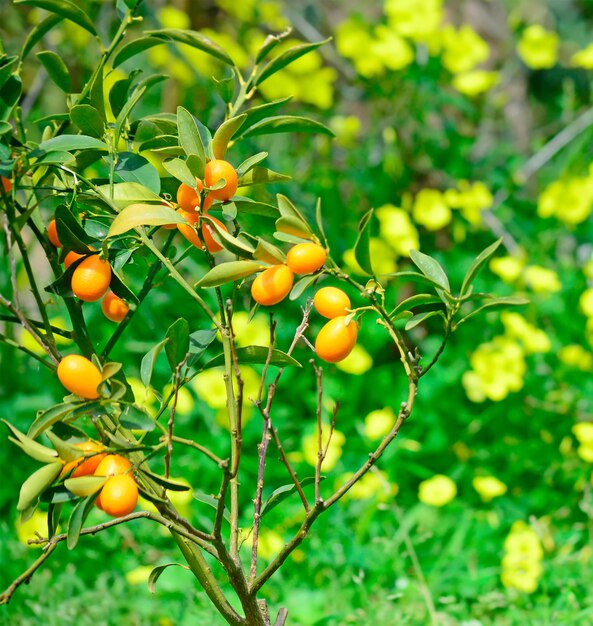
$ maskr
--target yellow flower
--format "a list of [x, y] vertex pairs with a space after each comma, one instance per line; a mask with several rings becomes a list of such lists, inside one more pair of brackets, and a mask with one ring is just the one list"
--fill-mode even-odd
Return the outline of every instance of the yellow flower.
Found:
[[218, 409], [225, 407], [227, 398], [225, 382], [221, 368], [212, 368], [199, 373], [193, 380], [191, 384], [200, 399], [213, 408]]
[[472, 184], [465, 180], [461, 180], [458, 184], [458, 188], [446, 190], [444, 194], [445, 201], [452, 208], [459, 209], [464, 218], [472, 224], [479, 224], [481, 221], [481, 212], [491, 207], [493, 201], [493, 197], [491, 193], [484, 183], [478, 182]]
[[525, 29], [517, 46], [518, 54], [526, 65], [533, 69], [548, 69], [553, 67], [557, 63], [557, 59], [559, 43], [558, 35], [554, 32], [547, 31], [540, 25], [532, 25]]
[[544, 331], [529, 323], [524, 317], [517, 313], [507, 312], [502, 312], [501, 319], [506, 331], [507, 335], [521, 342], [527, 354], [550, 352], [551, 348], [551, 343], [549, 338]]
[[[189, 415], [193, 410], [195, 405], [195, 401], [193, 396], [187, 387], [183, 386], [178, 389], [177, 397], [176, 412], [180, 415]], [[163, 398], [167, 398], [174, 390], [173, 385], [167, 385], [163, 390]], [[172, 399], [169, 406], [173, 404], [173, 399]]]
[[419, 237], [418, 232], [407, 212], [390, 204], [385, 204], [377, 209], [375, 213], [380, 225], [380, 232], [381, 236], [395, 251], [399, 256], [409, 256], [410, 249], [419, 250]]
[[337, 368], [347, 373], [355, 375], [361, 375], [367, 372], [372, 367], [373, 363], [372, 357], [368, 353], [362, 345], [357, 343], [348, 357], [336, 364]]
[[486, 92], [496, 86], [500, 81], [500, 72], [483, 70], [474, 70], [458, 74], [453, 78], [452, 83], [453, 87], [461, 93], [469, 97], [474, 97]]
[[141, 566], [129, 571], [125, 575], [126, 581], [131, 585], [138, 585], [147, 583], [153, 568], [152, 566]]
[[469, 25], [464, 25], [458, 30], [451, 26], [446, 26], [442, 31], [442, 41], [444, 50], [442, 60], [444, 67], [454, 74], [458, 74], [472, 70], [479, 64], [487, 60], [490, 54], [490, 50], [488, 44]]
[[483, 476], [481, 477], [475, 477], [472, 482], [473, 487], [478, 493], [484, 502], [489, 502], [494, 498], [503, 495], [507, 492], [507, 486], [501, 481], [493, 476]]
[[[386, 474], [379, 470], [372, 470], [367, 473], [350, 488], [345, 497], [345, 498], [355, 500], [364, 500], [374, 498], [378, 501], [383, 502], [397, 494], [399, 489], [395, 483], [390, 483]], [[337, 487], [340, 487], [353, 477], [353, 473], [345, 473], [337, 480]]]
[[444, 196], [440, 191], [433, 189], [423, 189], [416, 195], [412, 211], [412, 215], [415, 222], [422, 225], [432, 231], [440, 230], [450, 222], [452, 217], [451, 211], [445, 200]]
[[573, 425], [572, 430], [573, 433], [579, 442], [580, 444], [593, 446], [593, 423], [589, 422], [578, 422], [577, 424]]
[[181, 29], [190, 29], [190, 19], [188, 13], [172, 6], [163, 6], [158, 12], [158, 17], [160, 22], [164, 28]]
[[569, 366], [574, 367], [583, 371], [588, 371], [593, 369], [593, 354], [578, 344], [571, 344], [560, 349], [558, 353], [558, 357], [560, 361]]
[[501, 278], [505, 283], [514, 283], [520, 276], [525, 266], [525, 262], [523, 258], [512, 256], [504, 256], [492, 259], [489, 264], [490, 270]]
[[526, 368], [523, 349], [519, 343], [507, 337], [501, 336], [479, 346], [470, 357], [471, 370], [465, 372], [462, 377], [462, 383], [469, 399], [474, 402], [483, 402], [487, 399], [494, 401], [501, 401], [511, 392], [520, 390], [523, 385], [523, 378]]
[[561, 283], [557, 274], [555, 271], [536, 265], [531, 265], [526, 268], [523, 275], [526, 285], [536, 293], [554, 293], [560, 291], [562, 287]]
[[571, 60], [571, 65], [582, 68], [587, 69], [593, 69], [593, 43], [581, 50], [572, 55]]
[[420, 483], [418, 496], [420, 501], [430, 506], [441, 507], [452, 501], [457, 496], [457, 488], [455, 482], [447, 476], [438, 474]]
[[538, 215], [543, 218], [555, 217], [569, 225], [576, 225], [581, 223], [589, 217], [593, 209], [593, 177], [591, 173], [586, 177], [576, 177], [555, 181], [548, 185], [540, 196], [538, 203]]
[[35, 511], [29, 519], [22, 522], [19, 516], [15, 522], [15, 527], [19, 541], [28, 547], [35, 548], [42, 548], [42, 544], [28, 544], [29, 540], [37, 539], [37, 534], [46, 537], [48, 536], [47, 513], [36, 509]]
[[[383, 275], [390, 274], [396, 271], [397, 267], [395, 259], [395, 254], [391, 247], [386, 244], [382, 239], [370, 237], [370, 251], [373, 262], [373, 269], [377, 275]], [[365, 274], [356, 261], [354, 254], [354, 249], [346, 250], [343, 256], [344, 262], [349, 272], [361, 275]]]
[[377, 440], [382, 438], [390, 431], [394, 424], [396, 418], [393, 410], [390, 406], [385, 408], [372, 411], [365, 417], [364, 432], [365, 436], [372, 440]]
[[529, 525], [520, 520], [513, 523], [509, 534], [504, 543], [505, 552], [511, 555], [527, 557], [532, 560], [541, 560], [543, 557], [543, 550], [541, 542], [538, 535]]
[[588, 317], [593, 317], [593, 288], [589, 288], [580, 295], [579, 300], [579, 306], [582, 313]]
[[409, 44], [392, 29], [384, 25], [378, 25], [374, 31], [374, 36], [370, 50], [364, 52], [374, 56], [379, 59], [385, 68], [394, 71], [400, 70], [408, 66], [414, 61], [415, 55], [413, 50]]
[[334, 116], [329, 120], [329, 125], [335, 136], [335, 141], [341, 146], [345, 148], [350, 148], [355, 146], [362, 129], [362, 126], [360, 118], [354, 115], [350, 115], [346, 116]]
[[577, 452], [578, 456], [583, 460], [588, 463], [593, 463], [593, 444], [587, 443], [582, 445], [578, 447]]
[[[334, 430], [322, 467], [324, 471], [331, 471], [336, 465], [342, 455], [342, 449], [345, 443], [346, 439], [344, 434], [338, 430]], [[305, 462], [315, 468], [318, 460], [318, 436], [317, 431], [303, 437], [303, 457]], [[322, 447], [325, 448], [329, 435], [330, 428], [326, 424], [323, 430]]]
[[583, 266], [582, 269], [584, 276], [590, 280], [593, 280], [593, 259], [589, 259]]
[[414, 41], [425, 43], [429, 43], [437, 37], [443, 16], [442, 0], [386, 0], [384, 6], [385, 12], [388, 17], [390, 26], [399, 34]]
[[268, 347], [270, 338], [269, 322], [267, 316], [262, 313], [258, 313], [249, 321], [249, 313], [244, 311], [240, 311], [233, 314], [233, 328], [238, 346], [243, 347], [252, 345]]
[[513, 556], [507, 555], [503, 558], [502, 565], [501, 581], [506, 588], [515, 589], [522, 592], [530, 594], [536, 591], [543, 570], [539, 560], [531, 560]]

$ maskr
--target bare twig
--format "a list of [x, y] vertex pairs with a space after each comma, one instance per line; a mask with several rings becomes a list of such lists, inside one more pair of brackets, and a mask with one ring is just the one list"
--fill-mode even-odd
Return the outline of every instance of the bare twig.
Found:
[[222, 459], [215, 454], [207, 448], [203, 446], [192, 440], [182, 438], [177, 436], [172, 437], [173, 442], [193, 448], [199, 451], [210, 459], [215, 463], [222, 469], [222, 467], [228, 464], [228, 460]]
[[165, 456], [165, 476], [167, 479], [170, 475], [170, 470], [171, 458], [173, 450], [173, 436], [176, 409], [181, 381], [181, 370], [185, 365], [189, 357], [189, 353], [187, 353], [184, 359], [175, 367], [174, 378], [173, 401], [170, 408], [170, 415], [167, 426], [168, 430], [167, 449]]

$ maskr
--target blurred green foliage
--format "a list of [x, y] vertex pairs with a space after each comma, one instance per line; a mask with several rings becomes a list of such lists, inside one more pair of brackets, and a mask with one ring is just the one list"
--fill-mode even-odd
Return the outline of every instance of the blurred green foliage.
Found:
[[[270, 601], [288, 606], [293, 624], [428, 624], [432, 604], [442, 624], [588, 624], [593, 614], [593, 598], [588, 585], [592, 572], [591, 430], [575, 424], [592, 421], [593, 255], [593, 175], [591, 94], [593, 5], [575, 0], [501, 2], [397, 0], [371, 4], [220, 0], [216, 2], [144, 3], [144, 27], [196, 28], [216, 40], [241, 67], [268, 33], [293, 25], [295, 40], [335, 38], [334, 42], [294, 64], [263, 85], [264, 99], [294, 96], [286, 111], [320, 118], [336, 132], [336, 140], [305, 135], [250, 140], [228, 158], [236, 165], [259, 150], [269, 151], [269, 168], [292, 175], [293, 181], [258, 192], [262, 201], [281, 191], [311, 212], [320, 196], [333, 254], [349, 263], [358, 220], [370, 206], [377, 208], [376, 248], [387, 271], [409, 267], [406, 250], [415, 244], [441, 261], [458, 284], [475, 254], [501, 235], [506, 250], [479, 279], [476, 291], [526, 295], [532, 303], [520, 313], [467, 322], [453, 337], [440, 364], [423, 381], [415, 414], [381, 461], [379, 478], [321, 519], [304, 547], [267, 588]], [[0, 612], [0, 623], [159, 624], [219, 623], [188, 574], [175, 568], [163, 574], [154, 597], [145, 589], [146, 567], [169, 561], [172, 543], [140, 522], [83, 540], [74, 553], [65, 550]], [[377, 329], [364, 324], [359, 344], [365, 347], [345, 366], [328, 368], [326, 398], [342, 402], [337, 427], [346, 439], [326, 480], [333, 483], [363, 462], [376, 421], [364, 419], [373, 411], [397, 407], [405, 381], [394, 376], [396, 355]], [[223, 79], [224, 69], [201, 53], [183, 48], [158, 47], [114, 70], [112, 83], [135, 68], [162, 71], [171, 77], [140, 103], [137, 116], [186, 107], [212, 129], [224, 118], [224, 104], [210, 87], [212, 75]], [[57, 402], [62, 393], [52, 374], [1, 344], [0, 415], [26, 431], [36, 411]], [[136, 316], [112, 357], [139, 367], [142, 356], [181, 314], [191, 319], [191, 302], [177, 286], [161, 282]], [[17, 487], [34, 468], [6, 439], [2, 444], [0, 583], [4, 588], [37, 553], [18, 542], [15, 531]], [[277, 398], [275, 417], [303, 477], [313, 470], [303, 458], [305, 438], [313, 429], [315, 399], [313, 378], [288, 372]], [[65, 110], [65, 99], [33, 55], [25, 66], [24, 110], [32, 139], [39, 140], [44, 124], [33, 120]], [[189, 388], [178, 434], [223, 447], [224, 433], [208, 384]], [[98, 59], [91, 35], [69, 22], [47, 34], [42, 47], [61, 51], [76, 87], [81, 85]], [[7, 53], [17, 52], [24, 33], [40, 20], [40, 11], [4, 4], [0, 10], [0, 34]], [[201, 458], [178, 450], [172, 475], [185, 477], [199, 492], [214, 493], [218, 480]], [[265, 519], [270, 553], [293, 531], [298, 518], [279, 508]], [[280, 306], [279, 345], [287, 347], [300, 315], [295, 303]], [[430, 320], [413, 332], [425, 355], [438, 348], [440, 325]], [[95, 307], [85, 311], [96, 345], [103, 346], [113, 330]], [[531, 524], [538, 541], [520, 543], [517, 559], [507, 536], [517, 521]], [[114, 20], [113, 3], [82, 2], [105, 31]], [[255, 414], [245, 428], [245, 450], [255, 450], [261, 431]], [[281, 464], [271, 458], [267, 490], [286, 483]], [[136, 287], [146, 272], [146, 260], [138, 256], [127, 278]], [[455, 483], [432, 483], [419, 503], [420, 484], [442, 474]], [[153, 383], [159, 394], [169, 378], [159, 365]], [[388, 286], [390, 299], [412, 295], [396, 282]], [[203, 505], [195, 501], [187, 513], [197, 522]], [[185, 266], [201, 276], [201, 264], [191, 256]], [[255, 482], [255, 464], [241, 477], [244, 484]], [[8, 258], [2, 257], [2, 286], [8, 278]], [[503, 484], [474, 482], [478, 477], [494, 477]], [[399, 486], [396, 498], [382, 477]], [[302, 346], [295, 356], [307, 360], [309, 352]], [[65, 317], [56, 302], [55, 317]]]

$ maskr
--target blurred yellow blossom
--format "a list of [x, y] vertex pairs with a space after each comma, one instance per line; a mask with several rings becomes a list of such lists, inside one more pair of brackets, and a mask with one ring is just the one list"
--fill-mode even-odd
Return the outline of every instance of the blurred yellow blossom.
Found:
[[442, 37], [443, 51], [442, 62], [445, 68], [452, 73], [457, 74], [472, 70], [479, 64], [487, 60], [490, 54], [490, 50], [488, 44], [476, 32], [470, 25], [465, 25], [456, 30], [453, 26], [446, 26], [441, 33]]
[[593, 463], [593, 423], [589, 422], [579, 422], [572, 427], [572, 431], [579, 443], [580, 444], [577, 450], [577, 454], [586, 462]]
[[402, 209], [390, 204], [386, 204], [378, 208], [375, 213], [380, 225], [380, 233], [382, 237], [395, 251], [399, 256], [409, 256], [410, 249], [419, 250], [419, 237], [418, 232], [408, 213]]
[[412, 212], [414, 221], [432, 231], [440, 230], [450, 222], [452, 217], [451, 211], [449, 206], [445, 200], [444, 194], [435, 189], [423, 189], [415, 196]]
[[582, 268], [583, 273], [588, 280], [593, 280], [593, 259], [591, 259], [584, 263], [584, 264]]
[[204, 370], [196, 375], [191, 384], [200, 399], [204, 401], [210, 407], [216, 409], [222, 408], [226, 406], [226, 387], [221, 368], [213, 368]]
[[172, 6], [163, 6], [158, 12], [158, 17], [160, 22], [164, 28], [179, 29], [190, 29], [190, 18], [187, 12]]
[[396, 418], [393, 410], [390, 406], [372, 411], [365, 417], [364, 430], [365, 436], [372, 440], [377, 440], [383, 438], [391, 429], [394, 426]]
[[[176, 412], [181, 415], [188, 415], [192, 412], [195, 405], [195, 401], [193, 396], [187, 387], [181, 386], [178, 390], [177, 397]], [[167, 398], [170, 393], [174, 392], [174, 387], [171, 385], [167, 385], [163, 390], [163, 398]], [[173, 405], [173, 399], [172, 399], [169, 406]]]
[[554, 293], [561, 290], [562, 286], [558, 276], [555, 271], [536, 265], [530, 265], [524, 270], [523, 277], [526, 285], [536, 293]]
[[542, 565], [543, 551], [541, 542], [535, 531], [528, 525], [522, 521], [518, 521], [513, 524], [504, 544], [505, 555], [502, 560], [502, 566], [501, 579], [505, 587], [516, 589], [525, 593], [532, 593], [536, 590], [543, 571]]
[[385, 0], [384, 9], [391, 26], [397, 33], [414, 41], [430, 44], [438, 35], [443, 16], [442, 0]]
[[21, 521], [20, 515], [15, 522], [15, 527], [17, 534], [18, 540], [25, 545], [32, 548], [42, 548], [42, 544], [28, 544], [29, 540], [38, 539], [37, 534], [46, 537], [48, 536], [47, 513], [40, 510], [36, 509], [30, 518], [25, 521]]
[[593, 69], [593, 43], [588, 45], [588, 46], [572, 55], [571, 60], [571, 65], [582, 68], [587, 69]]
[[384, 25], [378, 25], [374, 31], [374, 36], [370, 50], [364, 52], [367, 54], [373, 55], [380, 60], [383, 66], [387, 69], [396, 71], [405, 68], [413, 62], [415, 57], [414, 51], [408, 42], [397, 34], [394, 30]]
[[[345, 443], [346, 439], [345, 435], [338, 430], [334, 430], [322, 467], [324, 471], [331, 471], [336, 465], [342, 455], [342, 449]], [[303, 437], [303, 457], [306, 463], [316, 468], [318, 457], [318, 435], [316, 431]], [[330, 429], [328, 425], [324, 425], [322, 443], [323, 449], [327, 445]]]
[[335, 135], [335, 141], [341, 146], [345, 148], [349, 148], [354, 146], [362, 130], [362, 126], [360, 118], [354, 115], [342, 116], [338, 115], [331, 118], [328, 125]]
[[493, 197], [491, 193], [484, 183], [480, 182], [471, 183], [465, 180], [460, 180], [456, 189], [447, 189], [444, 194], [445, 200], [450, 207], [455, 209], [459, 209], [464, 218], [472, 224], [479, 224], [481, 221], [481, 212], [491, 207], [493, 201]]
[[539, 197], [538, 206], [538, 215], [543, 218], [555, 217], [565, 223], [571, 225], [579, 224], [589, 217], [593, 209], [593, 166], [589, 166], [589, 176], [567, 178], [555, 181], [548, 185]]
[[525, 261], [523, 257], [513, 256], [503, 256], [492, 259], [489, 264], [490, 270], [501, 278], [505, 283], [514, 283], [520, 276], [525, 266]]
[[579, 307], [583, 314], [589, 317], [593, 317], [593, 288], [589, 288], [582, 292], [579, 298]]
[[593, 354], [578, 344], [573, 344], [562, 347], [558, 352], [558, 359], [565, 364], [576, 368], [585, 371], [593, 369]]
[[249, 313], [245, 311], [239, 311], [233, 314], [233, 329], [238, 346], [243, 347], [254, 345], [268, 347], [270, 340], [269, 319], [264, 313], [258, 313], [249, 321]]
[[507, 486], [500, 480], [493, 476], [478, 476], [473, 479], [472, 484], [477, 493], [478, 493], [484, 502], [489, 502], [496, 497], [503, 495], [507, 492]]
[[549, 352], [551, 349], [551, 342], [547, 334], [542, 330], [531, 324], [521, 315], [517, 313], [505, 311], [501, 315], [501, 319], [505, 328], [506, 334], [522, 343], [526, 354], [541, 353]]
[[489, 342], [479, 345], [470, 358], [471, 370], [465, 372], [462, 377], [462, 383], [469, 399], [474, 402], [483, 402], [487, 399], [498, 401], [503, 400], [509, 393], [521, 390], [526, 369], [523, 349], [518, 342], [500, 335]]
[[[44, 349], [27, 329], [21, 327], [19, 337], [19, 343], [32, 352], [40, 355], [45, 354]], [[70, 330], [64, 318], [60, 317], [54, 317], [49, 320], [51, 325], [62, 330], [68, 331]], [[56, 334], [54, 334], [54, 338], [57, 345], [61, 346], [72, 344], [72, 339]]]
[[[374, 498], [378, 501], [383, 502], [396, 495], [399, 490], [397, 484], [390, 482], [386, 474], [380, 470], [369, 471], [349, 489], [345, 497], [346, 499], [359, 500], [364, 500]], [[345, 473], [337, 481], [336, 487], [340, 487], [346, 483], [352, 478], [353, 473]]]
[[[261, 527], [258, 538], [258, 556], [264, 560], [268, 561], [275, 557], [282, 549], [285, 545], [285, 542], [280, 533], [275, 530], [263, 527]], [[244, 532], [244, 539], [241, 546], [247, 548], [248, 548], [250, 552], [253, 544], [253, 536], [252, 532], [246, 533]]]
[[496, 86], [500, 81], [500, 72], [484, 70], [472, 70], [470, 71], [461, 73], [454, 76], [452, 82], [454, 88], [461, 93], [469, 97], [474, 97], [486, 92]]
[[441, 507], [452, 501], [457, 496], [457, 487], [455, 483], [452, 479], [445, 475], [437, 474], [431, 478], [421, 482], [419, 486], [418, 498], [422, 503], [432, 506]]
[[547, 31], [540, 25], [531, 25], [524, 30], [517, 46], [518, 53], [520, 57], [527, 66], [532, 69], [547, 69], [552, 67], [556, 64], [557, 60], [559, 41], [558, 35], [554, 32]]
[[136, 585], [145, 584], [148, 582], [150, 575], [154, 568], [151, 566], [138, 566], [138, 567], [125, 573], [125, 577], [128, 584], [132, 585]]
[[355, 375], [360, 375], [365, 373], [372, 367], [373, 363], [372, 358], [361, 344], [357, 343], [349, 355], [344, 359], [336, 364], [337, 368], [347, 373]]
[[[382, 239], [371, 237], [370, 242], [370, 253], [373, 260], [373, 269], [377, 275], [383, 275], [395, 272], [397, 269], [395, 254], [392, 248], [385, 242]], [[343, 259], [345, 265], [350, 272], [361, 275], [365, 274], [356, 261], [353, 248], [344, 252]]]

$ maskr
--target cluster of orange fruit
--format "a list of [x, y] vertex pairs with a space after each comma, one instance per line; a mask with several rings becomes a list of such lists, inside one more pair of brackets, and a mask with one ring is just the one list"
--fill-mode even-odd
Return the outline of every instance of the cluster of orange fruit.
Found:
[[[98, 254], [91, 253], [87, 255], [77, 253], [73, 251], [69, 251], [64, 258], [64, 266], [67, 270], [73, 263], [82, 259], [74, 270], [71, 280], [71, 290], [81, 300], [88, 302], [96, 301], [102, 298], [102, 311], [107, 318], [115, 322], [119, 322], [128, 314], [129, 307], [126, 302], [109, 290], [112, 274], [111, 268], [108, 261], [101, 259]], [[50, 242], [57, 248], [61, 248], [62, 244], [59, 239], [55, 219], [52, 219], [48, 225], [47, 232]]]
[[101, 444], [91, 440], [73, 444], [85, 454], [81, 457], [64, 465], [60, 477], [66, 477], [75, 478], [87, 476], [108, 477], [95, 501], [96, 506], [111, 516], [118, 517], [127, 515], [133, 511], [138, 501], [138, 489], [136, 481], [130, 471], [132, 467], [130, 461], [121, 455], [107, 454]]
[[[224, 179], [225, 183], [223, 187], [210, 191], [203, 201], [205, 206], [201, 207], [201, 196], [204, 186], [203, 181], [196, 177], [196, 189], [184, 183], [179, 186], [177, 194], [178, 213], [186, 220], [187, 224], [180, 224], [176, 225], [179, 231], [190, 243], [199, 248], [205, 245], [208, 251], [212, 253], [222, 250], [222, 246], [218, 244], [213, 237], [214, 228], [208, 223], [202, 223], [199, 236], [195, 228], [201, 214], [206, 213], [211, 207], [214, 200], [228, 201], [235, 195], [238, 185], [238, 176], [233, 166], [224, 160], [217, 159], [208, 162], [205, 167], [204, 176], [204, 182], [208, 188], [215, 186], [220, 180]], [[227, 230], [226, 226], [215, 217], [208, 216], [220, 229]], [[170, 229], [175, 228], [175, 224], [164, 227]]]

